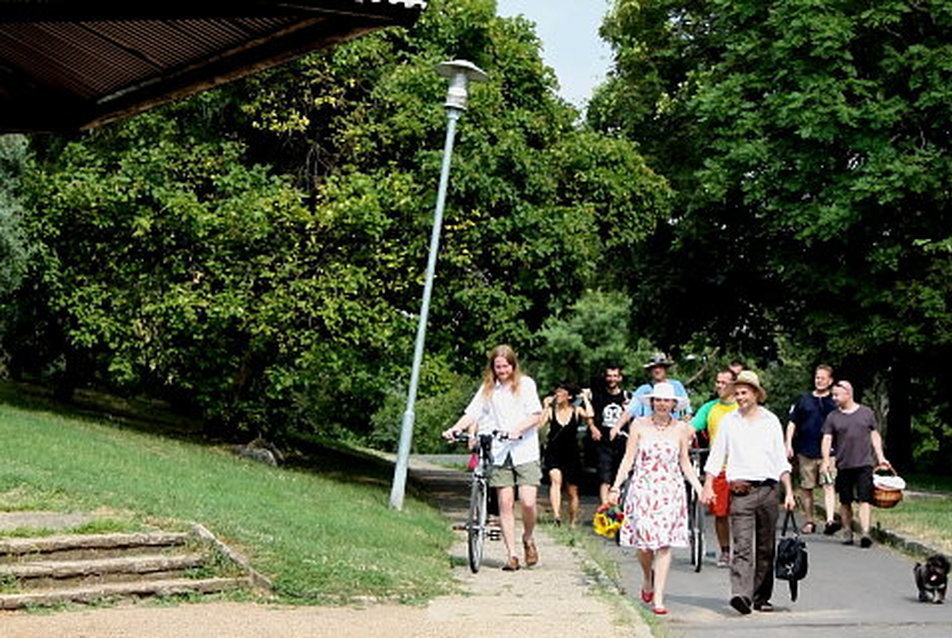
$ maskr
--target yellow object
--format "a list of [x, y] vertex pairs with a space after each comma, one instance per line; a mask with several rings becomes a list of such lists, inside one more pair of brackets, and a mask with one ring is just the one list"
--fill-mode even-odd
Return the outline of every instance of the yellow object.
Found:
[[593, 518], [593, 528], [596, 534], [613, 539], [620, 528], [624, 518], [623, 511], [619, 505], [610, 506], [608, 505], [602, 505], [597, 509]]

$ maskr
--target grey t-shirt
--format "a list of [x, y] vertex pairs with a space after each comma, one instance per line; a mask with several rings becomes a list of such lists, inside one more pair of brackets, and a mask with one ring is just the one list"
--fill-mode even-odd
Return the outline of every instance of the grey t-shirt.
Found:
[[847, 414], [838, 409], [830, 413], [826, 418], [823, 425], [823, 434], [831, 434], [833, 438], [833, 446], [836, 451], [836, 465], [838, 469], [845, 469], [874, 465], [874, 457], [870, 433], [876, 429], [876, 420], [873, 411], [866, 406], [860, 404], [854, 412]]

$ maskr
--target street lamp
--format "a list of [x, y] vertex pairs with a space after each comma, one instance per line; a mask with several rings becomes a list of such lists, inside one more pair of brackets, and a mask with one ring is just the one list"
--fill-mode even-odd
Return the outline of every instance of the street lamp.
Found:
[[439, 64], [436, 71], [450, 80], [445, 103], [448, 119], [439, 186], [430, 244], [423, 296], [418, 324], [411, 375], [406, 407], [403, 418], [396, 463], [390, 498], [390, 507], [399, 510], [403, 507], [404, 496], [415, 414], [414, 410], [424, 347], [426, 328], [440, 237], [444, 208], [457, 121], [466, 109], [467, 95], [467, 86], [470, 81], [481, 82], [487, 80], [487, 75], [472, 63], [464, 60], [454, 60]]

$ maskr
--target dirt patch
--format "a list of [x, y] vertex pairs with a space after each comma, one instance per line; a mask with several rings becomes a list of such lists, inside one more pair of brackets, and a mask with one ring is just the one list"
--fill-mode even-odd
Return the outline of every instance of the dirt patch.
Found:
[[68, 529], [80, 526], [90, 522], [96, 518], [92, 515], [77, 513], [67, 514], [56, 512], [30, 511], [20, 512], [0, 512], [0, 531], [5, 531], [23, 528], [57, 530]]

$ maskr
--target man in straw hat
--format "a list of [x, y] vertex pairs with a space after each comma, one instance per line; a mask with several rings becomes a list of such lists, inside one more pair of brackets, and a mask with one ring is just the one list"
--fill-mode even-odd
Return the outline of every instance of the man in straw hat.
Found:
[[[650, 376], [650, 381], [638, 387], [634, 392], [634, 398], [629, 407], [630, 418], [634, 418], [652, 415], [651, 405], [640, 399], [651, 393], [655, 385], [659, 383], [668, 383], [673, 386], [677, 397], [687, 400], [688, 396], [682, 383], [675, 379], [668, 378], [667, 374], [670, 367], [676, 365], [663, 353], [655, 353], [643, 367]], [[689, 401], [683, 401], [683, 409], [687, 414], [691, 414], [691, 409]], [[681, 418], [683, 412], [679, 409], [672, 414], [677, 418]]]
[[777, 417], [761, 405], [767, 395], [754, 371], [743, 370], [728, 390], [734, 397], [739, 409], [723, 416], [704, 469], [706, 476], [701, 502], [710, 503], [714, 497], [714, 480], [723, 468], [731, 491], [730, 524], [733, 552], [731, 566], [731, 606], [745, 616], [753, 609], [765, 612], [773, 610], [769, 600], [772, 593], [778, 509], [778, 482], [784, 486], [784, 507], [791, 511], [795, 506], [790, 475], [791, 467], [786, 456], [782, 427]]
[[881, 436], [876, 426], [876, 417], [871, 409], [854, 401], [853, 387], [849, 381], [841, 380], [833, 384], [832, 395], [837, 408], [826, 417], [823, 427], [821, 472], [832, 471], [831, 451], [835, 445], [836, 453], [836, 472], [835, 486], [841, 502], [841, 519], [846, 531], [845, 545], [853, 545], [852, 520], [852, 502], [859, 501], [859, 517], [862, 536], [860, 542], [861, 548], [869, 548], [872, 542], [869, 536], [873, 495], [873, 458], [874, 454], [880, 466], [891, 467], [884, 455]]
[[627, 408], [609, 431], [609, 441], [615, 441], [618, 436], [627, 431], [628, 425], [633, 419], [650, 416], [653, 412], [649, 395], [653, 392], [653, 388], [662, 383], [672, 386], [678, 402], [676, 409], [672, 413], [673, 418], [680, 419], [683, 415], [692, 416], [692, 411], [687, 392], [681, 382], [667, 377], [668, 368], [676, 364], [663, 353], [655, 353], [643, 367], [650, 375], [650, 381], [638, 387], [634, 392]]

